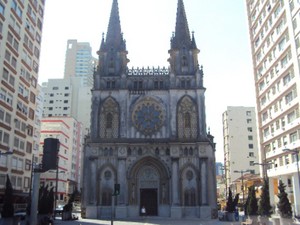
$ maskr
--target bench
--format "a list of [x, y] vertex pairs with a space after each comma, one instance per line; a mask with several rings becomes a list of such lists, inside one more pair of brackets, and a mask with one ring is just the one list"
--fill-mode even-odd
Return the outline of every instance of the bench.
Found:
[[252, 225], [253, 222], [252, 219], [246, 219], [246, 221], [242, 222], [241, 221], [241, 225]]

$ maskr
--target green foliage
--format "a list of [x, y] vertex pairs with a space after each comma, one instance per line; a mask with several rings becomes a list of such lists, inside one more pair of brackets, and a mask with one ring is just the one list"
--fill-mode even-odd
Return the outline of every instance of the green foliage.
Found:
[[258, 203], [256, 197], [256, 195], [255, 186], [252, 186], [248, 188], [248, 198], [247, 211], [247, 215], [257, 215], [258, 209]]
[[235, 212], [236, 207], [238, 203], [239, 198], [239, 194], [236, 194], [234, 200], [233, 199], [232, 192], [230, 188], [229, 189], [229, 193], [226, 205], [226, 211], [231, 213], [234, 212]]
[[267, 179], [264, 179], [264, 183], [262, 189], [262, 191], [259, 203], [258, 211], [259, 215], [264, 216], [270, 217], [270, 216], [272, 213], [272, 207], [270, 203], [269, 183]]
[[6, 185], [4, 197], [3, 205], [1, 214], [3, 218], [9, 218], [14, 216], [14, 212], [13, 197], [13, 190], [11, 182], [9, 176], [7, 175], [6, 181]]
[[41, 186], [39, 190], [39, 194], [38, 209], [38, 213], [41, 214], [51, 214], [53, 213], [54, 195], [54, 190], [53, 192], [54, 187], [51, 188], [49, 192], [48, 190], [48, 186], [44, 187], [45, 186]]
[[77, 189], [75, 190], [74, 190], [68, 201], [68, 203], [63, 207], [63, 211], [67, 212], [68, 211], [72, 211], [73, 207], [73, 203], [75, 200], [75, 198], [79, 193]]
[[278, 208], [280, 213], [281, 217], [286, 218], [291, 218], [292, 216], [292, 210], [291, 205], [289, 201], [287, 193], [285, 191], [286, 186], [280, 179], [279, 185], [278, 187], [279, 191], [278, 195], [279, 201], [277, 205]]

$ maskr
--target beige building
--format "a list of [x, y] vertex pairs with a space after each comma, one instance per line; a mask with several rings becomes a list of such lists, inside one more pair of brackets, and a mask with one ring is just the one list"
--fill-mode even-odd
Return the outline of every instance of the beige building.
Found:
[[262, 163], [273, 163], [264, 167], [270, 179], [270, 189], [271, 203], [275, 205], [278, 200], [277, 195], [278, 180], [282, 180], [287, 187], [286, 190], [292, 203], [295, 214], [300, 215], [300, 199], [299, 174], [297, 171], [297, 156], [291, 152], [284, 149], [298, 150], [298, 157], [300, 144], [299, 91], [300, 84], [299, 75], [299, 52], [300, 43], [299, 39], [300, 23], [299, 11], [300, 7], [299, 1], [293, 0], [246, 0], [249, 25], [250, 42], [251, 44], [257, 103], [257, 114], [260, 144], [260, 159]]
[[45, 0], [24, 0], [20, 1], [14, 0], [1, 0], [0, 5], [0, 102], [0, 152], [4, 153], [10, 150], [13, 151], [13, 155], [1, 155], [0, 160], [0, 188], [2, 195], [4, 187], [6, 174], [9, 175], [15, 192], [22, 197], [26, 197], [30, 190], [31, 168], [36, 136], [39, 132], [35, 115], [36, 111], [36, 97], [38, 94], [37, 84], [41, 43]]
[[[246, 173], [258, 174], [259, 170], [258, 166], [253, 164], [259, 162], [258, 155], [258, 143], [257, 139], [256, 114], [254, 107], [238, 107], [228, 106], [226, 111], [222, 114], [223, 120], [223, 129], [224, 151], [224, 159], [225, 181], [227, 188], [231, 186], [233, 181], [240, 177], [243, 170]], [[247, 173], [246, 170], [250, 170]], [[241, 172], [234, 172], [239, 171]]]
[[58, 156], [58, 169], [57, 180], [56, 177], [56, 170], [46, 172], [41, 174], [40, 180], [41, 184], [48, 185], [49, 188], [56, 187], [56, 181], [57, 183], [57, 192], [58, 200], [57, 205], [62, 204], [66, 204], [69, 196], [75, 189], [80, 190], [81, 174], [81, 160], [82, 138], [82, 124], [76, 120], [70, 117], [44, 117], [41, 122], [41, 132], [40, 153], [42, 156], [43, 150], [43, 143], [45, 138], [54, 138], [59, 139], [60, 145]]

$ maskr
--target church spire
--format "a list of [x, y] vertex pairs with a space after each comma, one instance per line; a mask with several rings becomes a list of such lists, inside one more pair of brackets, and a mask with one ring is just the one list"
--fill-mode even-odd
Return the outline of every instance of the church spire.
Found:
[[113, 48], [117, 50], [126, 50], [126, 47], [125, 42], [123, 39], [123, 35], [121, 31], [118, 2], [117, 0], [113, 0], [110, 17], [108, 27], [106, 38], [106, 41], [101, 43], [101, 45], [100, 49], [105, 49], [106, 46], [110, 48]]
[[[98, 68], [95, 76], [98, 80], [100, 76], [120, 76], [126, 72], [127, 68], [127, 63], [130, 61], [127, 57], [126, 42], [123, 37], [121, 30], [121, 26], [120, 22], [118, 2], [117, 0], [113, 0], [112, 5], [107, 32], [106, 38], [102, 34], [102, 38], [99, 51], [97, 52], [99, 56]], [[93, 82], [96, 83], [94, 88], [98, 88], [100, 84], [99, 82]]]
[[191, 44], [191, 39], [188, 24], [185, 10], [183, 0], [178, 0], [177, 11], [176, 23], [175, 32], [172, 42], [172, 47], [175, 48], [181, 48], [185, 46], [185, 47], [189, 48]]
[[171, 41], [171, 48], [169, 51], [170, 57], [168, 60], [170, 64], [171, 72], [177, 75], [195, 75], [199, 68], [197, 54], [198, 56], [199, 51], [195, 42], [194, 33], [192, 35], [192, 39], [190, 34], [185, 10], [183, 0], [178, 0], [177, 8], [176, 23], [175, 31], [172, 36]]

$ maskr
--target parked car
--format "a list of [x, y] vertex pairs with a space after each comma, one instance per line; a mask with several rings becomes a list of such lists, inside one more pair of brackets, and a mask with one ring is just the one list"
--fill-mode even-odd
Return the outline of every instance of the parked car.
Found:
[[19, 217], [21, 221], [22, 220], [25, 220], [26, 216], [26, 211], [24, 210], [19, 210], [14, 213], [14, 217]]

